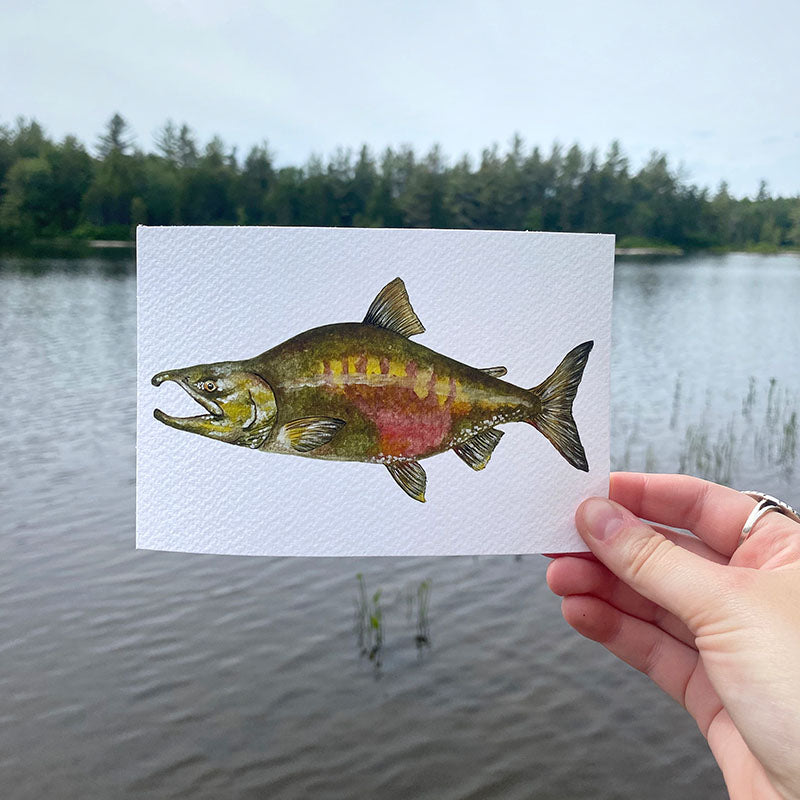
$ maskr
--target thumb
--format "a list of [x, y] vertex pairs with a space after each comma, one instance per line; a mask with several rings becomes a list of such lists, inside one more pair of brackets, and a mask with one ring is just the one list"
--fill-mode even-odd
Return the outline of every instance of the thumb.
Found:
[[694, 632], [707, 613], [718, 605], [723, 583], [720, 571], [722, 567], [686, 550], [668, 539], [620, 505], [604, 498], [595, 497], [584, 501], [576, 512], [576, 523], [579, 533], [597, 558], [623, 581], [641, 594], [676, 615]]

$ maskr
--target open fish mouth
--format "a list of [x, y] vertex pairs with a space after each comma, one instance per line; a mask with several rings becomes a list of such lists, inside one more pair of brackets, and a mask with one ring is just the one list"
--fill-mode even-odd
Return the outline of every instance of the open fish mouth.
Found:
[[221, 408], [217, 403], [201, 394], [189, 379], [180, 375], [168, 372], [157, 373], [150, 381], [156, 387], [167, 381], [173, 381], [179, 385], [200, 405], [206, 410], [207, 414], [185, 417], [177, 417], [167, 414], [157, 407], [154, 411], [155, 418], [164, 423], [176, 427], [182, 427], [182, 423], [205, 420], [210, 421], [221, 421], [225, 416]]

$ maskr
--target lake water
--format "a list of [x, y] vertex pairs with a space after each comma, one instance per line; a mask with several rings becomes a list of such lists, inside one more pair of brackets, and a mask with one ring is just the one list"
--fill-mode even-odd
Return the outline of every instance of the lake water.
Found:
[[[0, 330], [4, 423], [0, 430], [0, 771], [3, 798], [373, 798], [488, 798], [723, 797], [725, 789], [704, 741], [686, 714], [640, 675], [573, 633], [559, 617], [559, 602], [544, 586], [544, 557], [304, 560], [199, 556], [134, 551], [135, 279], [129, 256], [110, 260], [0, 260]], [[615, 280], [612, 458], [618, 468], [698, 471], [741, 488], [760, 488], [800, 505], [797, 417], [800, 407], [800, 256], [727, 255], [652, 261], [619, 260]], [[381, 641], [365, 619], [379, 610]]]

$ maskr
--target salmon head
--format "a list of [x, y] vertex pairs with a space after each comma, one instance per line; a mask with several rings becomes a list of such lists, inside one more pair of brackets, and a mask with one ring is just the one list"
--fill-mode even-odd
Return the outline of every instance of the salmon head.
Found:
[[269, 384], [259, 375], [247, 369], [243, 362], [218, 362], [159, 372], [150, 381], [156, 387], [169, 380], [179, 384], [207, 413], [189, 417], [173, 417], [158, 409], [153, 412], [156, 419], [171, 427], [226, 442], [256, 449], [262, 446], [272, 431], [277, 414], [275, 396]]

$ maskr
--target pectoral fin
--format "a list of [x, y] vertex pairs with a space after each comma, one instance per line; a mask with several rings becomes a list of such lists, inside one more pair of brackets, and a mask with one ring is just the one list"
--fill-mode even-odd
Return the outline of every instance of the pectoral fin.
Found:
[[425, 502], [426, 474], [422, 466], [416, 461], [398, 461], [386, 465], [389, 472], [393, 478], [398, 484], [410, 497], [421, 502]]
[[500, 378], [507, 374], [507, 368], [503, 366], [494, 366], [496, 367], [482, 368], [479, 370], [491, 376]]
[[252, 449], [259, 449], [266, 441], [269, 437], [272, 430], [271, 424], [267, 424], [257, 427], [255, 426], [245, 429], [238, 439], [237, 444], [248, 447]]
[[454, 447], [454, 452], [466, 463], [475, 470], [483, 470], [489, 461], [493, 451], [503, 435], [503, 431], [493, 428], [489, 428], [474, 436], [463, 443]]
[[425, 329], [411, 306], [403, 280], [398, 277], [385, 286], [379, 293], [371, 305], [362, 323], [387, 329], [407, 338], [411, 336], [423, 333]]
[[282, 428], [279, 436], [285, 439], [294, 450], [303, 453], [308, 452], [328, 443], [345, 424], [343, 420], [327, 417], [309, 417], [307, 418], [297, 419], [285, 424]]

